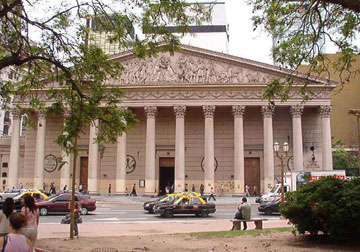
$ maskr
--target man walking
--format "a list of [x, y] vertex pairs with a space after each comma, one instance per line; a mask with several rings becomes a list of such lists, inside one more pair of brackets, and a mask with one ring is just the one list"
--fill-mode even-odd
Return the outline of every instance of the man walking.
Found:
[[211, 186], [210, 195], [208, 200], [209, 202], [212, 197], [214, 200], [215, 202], [216, 200], [214, 196], [215, 192], [214, 194], [213, 186], [212, 188]]

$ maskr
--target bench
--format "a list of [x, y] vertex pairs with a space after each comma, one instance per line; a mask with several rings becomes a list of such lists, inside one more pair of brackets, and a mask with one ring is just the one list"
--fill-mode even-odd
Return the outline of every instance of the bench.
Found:
[[263, 221], [265, 221], [268, 219], [254, 219], [246, 220], [234, 219], [229, 220], [233, 223], [234, 229], [235, 230], [241, 230], [241, 222], [245, 221], [248, 222], [254, 222], [255, 226], [255, 229], [263, 229]]

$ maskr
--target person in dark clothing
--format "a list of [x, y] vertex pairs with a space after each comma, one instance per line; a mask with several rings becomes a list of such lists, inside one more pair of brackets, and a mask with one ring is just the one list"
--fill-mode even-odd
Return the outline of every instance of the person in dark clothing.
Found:
[[132, 191], [130, 195], [130, 196], [134, 195], [132, 196], [137, 196], [136, 189], [136, 184], [134, 184], [133, 187]]
[[199, 188], [201, 196], [204, 194], [204, 186], [202, 183], [200, 186], [200, 190]]

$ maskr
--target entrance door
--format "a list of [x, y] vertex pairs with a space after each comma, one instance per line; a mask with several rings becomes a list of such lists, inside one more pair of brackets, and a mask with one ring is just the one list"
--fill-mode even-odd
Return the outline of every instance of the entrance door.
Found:
[[80, 184], [82, 185], [82, 189], [84, 189], [88, 190], [88, 157], [80, 157]]
[[260, 158], [245, 158], [244, 162], [245, 174], [245, 182], [249, 187], [249, 192], [252, 197], [254, 194], [254, 185], [256, 188], [256, 195], [259, 195], [260, 191]]
[[174, 184], [174, 174], [175, 162], [175, 158], [160, 158], [159, 161], [159, 194], [161, 195], [165, 194], [165, 187], [168, 186], [171, 188]]

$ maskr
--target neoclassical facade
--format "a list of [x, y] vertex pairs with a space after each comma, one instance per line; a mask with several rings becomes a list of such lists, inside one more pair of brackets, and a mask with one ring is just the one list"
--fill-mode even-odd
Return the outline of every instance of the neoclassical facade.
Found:
[[[275, 101], [275, 105], [270, 105], [262, 98], [263, 89], [271, 78], [282, 78], [287, 72], [277, 67], [232, 56], [189, 46], [183, 46], [182, 50], [174, 55], [160, 54], [158, 58], [142, 60], [127, 52], [112, 56], [112, 60], [120, 60], [126, 68], [121, 78], [109, 81], [108, 85], [121, 87], [125, 95], [118, 109], [131, 109], [140, 122], [131, 130], [119, 137], [116, 144], [98, 144], [91, 140], [97, 135], [96, 124], [92, 125], [83, 133], [79, 142], [80, 153], [76, 161], [78, 165], [76, 180], [92, 193], [107, 193], [111, 184], [111, 193], [123, 194], [135, 185], [139, 193], [152, 194], [164, 190], [166, 185], [174, 185], [175, 191], [182, 191], [193, 186], [198, 190], [201, 184], [205, 185], [205, 191], [209, 192], [212, 186], [217, 192], [222, 184], [226, 194], [243, 194], [245, 184], [250, 185], [250, 191], [265, 192], [280, 178], [280, 163], [273, 151], [273, 142], [289, 142], [290, 146], [288, 168], [295, 171], [304, 170], [332, 170], [332, 158], [330, 120], [331, 109], [330, 94], [336, 83], [318, 79], [307, 80], [308, 85], [316, 94], [315, 98], [304, 104], [296, 86], [292, 89], [286, 102]], [[9, 161], [9, 178], [8, 187], [16, 186], [21, 182], [27, 187], [43, 188], [53, 181], [62, 188], [70, 185], [72, 157], [66, 155], [54, 141], [61, 131], [64, 115], [48, 116], [40, 113], [33, 115], [37, 121], [37, 128], [28, 128], [25, 136], [20, 137], [20, 115], [14, 110], [12, 130], [18, 134], [12, 134], [9, 147], [3, 146], [1, 150], [3, 155]], [[69, 162], [60, 171], [44, 169], [51, 158], [61, 156]], [[302, 75], [297, 75], [299, 82], [305, 81]]]

